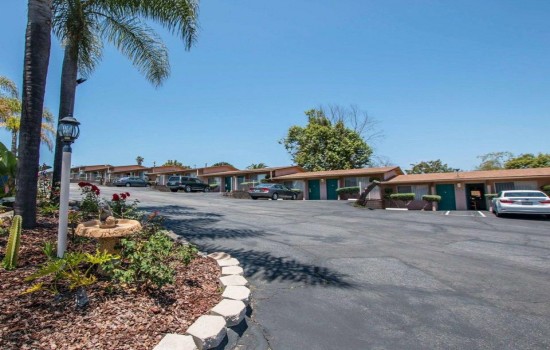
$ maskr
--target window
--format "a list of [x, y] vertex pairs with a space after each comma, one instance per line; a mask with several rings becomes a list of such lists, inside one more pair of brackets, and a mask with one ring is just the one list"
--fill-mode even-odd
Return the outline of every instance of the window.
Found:
[[515, 189], [514, 182], [507, 182], [503, 183], [495, 183], [495, 189], [497, 193], [502, 191], [513, 190]]
[[298, 189], [302, 191], [304, 191], [305, 185], [304, 181], [286, 181], [282, 184], [290, 189]]
[[369, 178], [367, 177], [346, 177], [348, 178], [344, 178], [344, 187], [357, 187], [355, 186], [367, 187], [369, 183]]
[[415, 186], [398, 186], [397, 189], [397, 193], [414, 193], [415, 195], [415, 200], [422, 200], [422, 196], [427, 195], [429, 192], [429, 186], [427, 185], [417, 185]]
[[412, 189], [412, 186], [397, 186], [397, 193], [414, 193]]

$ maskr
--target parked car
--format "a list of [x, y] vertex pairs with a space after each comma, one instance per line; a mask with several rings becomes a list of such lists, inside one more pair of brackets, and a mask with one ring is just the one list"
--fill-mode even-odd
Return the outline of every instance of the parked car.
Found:
[[529, 214], [550, 215], [550, 198], [544, 192], [531, 190], [511, 190], [509, 191], [501, 191], [492, 201], [494, 214], [498, 217], [504, 214]]
[[168, 180], [166, 185], [172, 192], [176, 192], [181, 189], [186, 192], [197, 191], [210, 192], [210, 187], [208, 184], [204, 183], [198, 179], [193, 177], [181, 176], [171, 176]]
[[285, 199], [283, 198], [295, 200], [298, 194], [289, 188], [285, 186], [280, 184], [270, 183], [263, 183], [265, 184], [260, 184], [254, 187], [250, 188], [248, 192], [251, 198], [255, 200], [259, 198], [270, 198], [276, 200], [280, 198]]
[[139, 177], [122, 177], [113, 182], [114, 185], [118, 187], [122, 186], [131, 187], [145, 187], [149, 184], [143, 179]]

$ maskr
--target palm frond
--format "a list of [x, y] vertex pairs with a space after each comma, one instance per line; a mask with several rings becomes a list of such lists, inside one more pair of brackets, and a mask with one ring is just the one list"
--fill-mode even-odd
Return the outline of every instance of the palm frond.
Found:
[[115, 13], [152, 20], [158, 23], [171, 32], [178, 35], [185, 43], [185, 47], [189, 50], [196, 40], [198, 32], [198, 26], [199, 4], [198, 0], [97, 0], [93, 0], [94, 6], [101, 8], [108, 9], [110, 13]]
[[0, 76], [0, 93], [3, 91], [8, 94], [9, 97], [14, 98], [18, 98], [19, 94], [16, 84], [11, 80], [3, 76]]
[[146, 77], [151, 82], [157, 86], [161, 85], [164, 79], [168, 77], [170, 72], [170, 68], [167, 49], [154, 31], [135, 17], [117, 16], [118, 17], [106, 16], [102, 23], [102, 36], [117, 47], [122, 53], [130, 59], [133, 63]]

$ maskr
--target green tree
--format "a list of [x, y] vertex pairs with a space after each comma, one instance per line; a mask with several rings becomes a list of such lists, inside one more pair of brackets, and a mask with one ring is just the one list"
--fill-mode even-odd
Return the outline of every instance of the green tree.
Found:
[[17, 185], [15, 207], [15, 214], [22, 216], [23, 228], [34, 228], [36, 224], [36, 212], [37, 184], [39, 161], [39, 151], [44, 99], [51, 45], [52, 5], [52, 0], [28, 0], [28, 7], [27, 26], [25, 37], [25, 49], [24, 58], [22, 110], [19, 137], [19, 146], [16, 181]]
[[[0, 104], [2, 107], [0, 111], [0, 128], [4, 128], [12, 134], [11, 147], [11, 152], [17, 157], [17, 142], [21, 121], [21, 111], [22, 107], [21, 102], [18, 98], [11, 94], [10, 97], [0, 95]], [[41, 128], [41, 142], [47, 145], [51, 152], [53, 148], [53, 143], [52, 139], [55, 134], [55, 130], [53, 124], [54, 116], [46, 109], [44, 109], [43, 116], [43, 120]], [[4, 77], [0, 77], [0, 81], [5, 81], [12, 88], [11, 92], [17, 96], [18, 92], [15, 83]]]
[[221, 161], [223, 162], [218, 162], [213, 164], [212, 166], [233, 166], [233, 165], [227, 162], [225, 162]]
[[140, 156], [138, 156], [137, 155], [136, 160], [137, 165], [141, 166], [143, 164], [144, 158]]
[[535, 168], [550, 167], [550, 153], [540, 153], [535, 156], [534, 154], [528, 153], [526, 154], [522, 154], [517, 157], [509, 159], [503, 166], [507, 169], [516, 169]]
[[481, 163], [476, 168], [476, 170], [492, 170], [503, 169], [506, 161], [513, 157], [513, 154], [509, 152], [492, 152], [476, 157], [481, 159]]
[[[111, 43], [123, 54], [129, 58], [142, 74], [157, 87], [168, 77], [170, 70], [167, 50], [159, 37], [144, 21], [152, 20], [177, 35], [184, 41], [186, 49], [190, 49], [196, 39], [198, 22], [198, 2], [194, 0], [68, 0], [53, 0], [54, 17], [53, 21], [54, 33], [65, 45], [61, 84], [59, 120], [73, 113], [79, 73], [88, 77], [100, 62], [104, 41]], [[53, 183], [60, 182], [61, 170], [62, 142], [57, 138], [54, 159]]]
[[176, 160], [168, 160], [161, 166], [176, 166], [183, 167], [183, 163], [180, 162]]
[[261, 169], [269, 167], [264, 163], [253, 164], [255, 163], [252, 164], [247, 167], [247, 169]]
[[308, 123], [305, 127], [299, 126], [291, 126], [286, 137], [280, 141], [292, 157], [294, 163], [310, 171], [315, 171], [360, 168], [366, 166], [369, 162], [372, 151], [371, 147], [367, 144], [357, 132], [351, 129], [347, 128], [341, 120], [332, 123], [322, 110], [317, 110], [314, 109], [304, 112], [308, 118]]
[[439, 159], [436, 160], [424, 161], [415, 164], [411, 164], [411, 169], [406, 171], [407, 174], [416, 174], [435, 173], [439, 173], [452, 172], [456, 170], [450, 167]]

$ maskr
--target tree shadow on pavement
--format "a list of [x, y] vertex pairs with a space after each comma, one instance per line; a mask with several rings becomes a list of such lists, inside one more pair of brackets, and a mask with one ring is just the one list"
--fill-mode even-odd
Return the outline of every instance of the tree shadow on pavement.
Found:
[[292, 258], [275, 256], [268, 252], [240, 249], [232, 249], [225, 247], [209, 245], [200, 247], [210, 252], [222, 251], [227, 253], [239, 260], [241, 266], [243, 267], [246, 277], [252, 277], [271, 282], [274, 281], [286, 281], [303, 283], [312, 286], [321, 286], [343, 288], [356, 288], [355, 284], [351, 282], [350, 276], [346, 274], [340, 273], [329, 268], [315, 265], [302, 263]]

